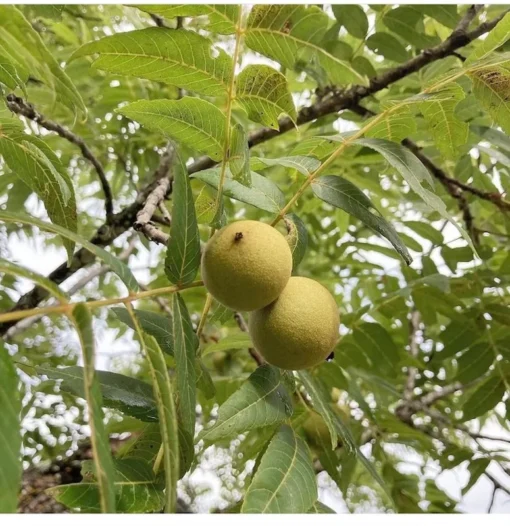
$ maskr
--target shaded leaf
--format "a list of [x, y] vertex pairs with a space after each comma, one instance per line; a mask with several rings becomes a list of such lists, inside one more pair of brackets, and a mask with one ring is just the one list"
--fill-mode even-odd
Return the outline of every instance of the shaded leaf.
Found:
[[[140, 420], [149, 422], [157, 421], [158, 417], [156, 404], [151, 386], [143, 381], [120, 374], [106, 371], [96, 371], [95, 375], [100, 386], [104, 406], [121, 411]], [[75, 366], [58, 369], [53, 369], [43, 366], [36, 369], [38, 373], [46, 376], [50, 379], [60, 381], [60, 390], [74, 394], [81, 398], [86, 398], [83, 383], [83, 367]]]
[[85, 114], [86, 108], [78, 91], [69, 77], [62, 69], [57, 61], [46, 46], [41, 36], [32, 26], [18, 8], [13, 5], [0, 5], [0, 46], [3, 54], [6, 50], [10, 51], [9, 58], [18, 71], [30, 71], [31, 75], [45, 83], [51, 91], [55, 99], [62, 102], [72, 110], [79, 110]]
[[406, 248], [393, 227], [383, 218], [367, 196], [353, 184], [349, 181], [341, 177], [329, 175], [317, 178], [312, 184], [312, 188], [315, 194], [324, 201], [343, 210], [357, 218], [373, 230], [388, 239], [407, 264], [411, 263], [412, 259]]
[[88, 421], [91, 431], [92, 454], [97, 475], [100, 507], [102, 513], [115, 513], [114, 467], [110, 447], [110, 441], [103, 422], [103, 401], [100, 386], [95, 373], [95, 345], [92, 324], [92, 317], [85, 304], [77, 304], [72, 311], [72, 318], [76, 326], [81, 345], [84, 365], [83, 374], [83, 382], [85, 398], [87, 402], [88, 412]]
[[279, 369], [269, 365], [263, 365], [258, 368], [248, 379], [218, 410], [218, 418], [212, 427], [204, 429], [198, 437], [206, 442], [212, 442], [221, 438], [228, 437], [257, 428], [275, 425], [288, 419], [292, 414], [292, 401], [286, 389]]
[[455, 219], [448, 212], [444, 203], [437, 195], [426, 189], [421, 185], [421, 181], [425, 180], [433, 187], [433, 182], [428, 171], [418, 158], [402, 145], [381, 139], [359, 139], [354, 142], [375, 150], [385, 157], [388, 162], [398, 171], [417, 195], [433, 210], [437, 212], [443, 217], [448, 220], [458, 229], [462, 236], [468, 243], [476, 254], [471, 238]]
[[305, 255], [308, 244], [308, 233], [305, 225], [301, 219], [296, 215], [292, 213], [285, 216], [284, 219], [288, 233], [286, 237], [288, 243], [291, 249], [293, 262], [293, 271], [294, 273]]
[[185, 167], [179, 158], [174, 170], [173, 195], [173, 210], [169, 241], [165, 261], [165, 274], [171, 282], [181, 286], [189, 285], [195, 279], [200, 263], [200, 238], [196, 216], [192, 191], [189, 178]]
[[364, 39], [368, 31], [368, 19], [363, 9], [360, 5], [333, 5], [332, 7], [333, 13], [338, 22], [345, 27], [348, 32], [353, 36], [359, 39]]
[[500, 375], [493, 375], [480, 384], [464, 403], [462, 407], [463, 415], [463, 420], [466, 421], [479, 417], [485, 414], [495, 407], [502, 399], [506, 391], [506, 386]]
[[251, 157], [250, 162], [250, 166], [252, 170], [256, 171], [265, 169], [267, 167], [278, 166], [282, 166], [297, 170], [300, 173], [307, 177], [319, 168], [320, 162], [316, 159], [312, 157], [308, 157], [299, 155], [291, 156], [277, 158], [269, 158]]
[[251, 185], [250, 155], [247, 135], [242, 125], [236, 123], [232, 129], [232, 134], [230, 146], [229, 166], [233, 179], [245, 186], [250, 187]]
[[[26, 135], [19, 130], [11, 128], [8, 121], [0, 120], [0, 154], [9, 167], [25, 185], [38, 195], [43, 202], [50, 219], [54, 223], [75, 232], [77, 231], [77, 221], [76, 200], [73, 184], [67, 172], [55, 154], [47, 147], [43, 141], [34, 136]], [[67, 237], [63, 241], [70, 260], [74, 249], [74, 242]]]
[[241, 509], [241, 513], [305, 513], [312, 507], [317, 499], [317, 485], [309, 451], [304, 441], [296, 435], [291, 427], [283, 425], [271, 440], [261, 459], [259, 466], [248, 489]]
[[176, 363], [176, 373], [177, 377], [176, 386], [176, 392], [178, 396], [178, 402], [177, 407], [183, 429], [193, 437], [195, 428], [196, 388], [196, 381], [195, 358], [199, 342], [197, 337], [194, 331], [190, 317], [184, 301], [178, 292], [173, 295], [173, 337], [174, 355]]
[[470, 347], [467, 351], [462, 354], [458, 360], [458, 366], [456, 380], [465, 383], [473, 381], [486, 373], [492, 364], [495, 357], [493, 349], [489, 342], [481, 342]]
[[[232, 175], [227, 168], [227, 176], [224, 181], [223, 192], [227, 197], [233, 198], [269, 212], [278, 213], [285, 204], [285, 197], [278, 187], [268, 179], [255, 172], [251, 172], [251, 187], [247, 187], [232, 179]], [[220, 176], [219, 168], [215, 168], [194, 173], [192, 177], [202, 181], [217, 189], [219, 184]]]
[[2, 408], [2, 417], [0, 421], [0, 445], [2, 452], [2, 460], [0, 464], [0, 513], [16, 513], [18, 506], [18, 494], [20, 490], [23, 468], [20, 454], [22, 441], [21, 436], [21, 424], [20, 420], [21, 402], [18, 387], [19, 379], [14, 365], [9, 353], [0, 341], [0, 404]]

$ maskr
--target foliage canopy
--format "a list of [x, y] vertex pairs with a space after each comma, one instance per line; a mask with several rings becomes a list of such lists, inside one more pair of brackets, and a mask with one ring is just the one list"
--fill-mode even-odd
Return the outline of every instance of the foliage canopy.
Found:
[[[509, 474], [508, 440], [491, 437], [486, 428], [510, 431], [510, 253], [509, 189], [510, 185], [510, 15], [503, 6], [351, 5], [271, 5], [1, 6], [0, 11], [0, 276], [0, 401], [4, 414], [0, 422], [0, 512], [16, 511], [23, 467], [63, 458], [89, 435], [93, 459], [81, 463], [81, 481], [48, 490], [62, 505], [85, 512], [148, 512], [205, 509], [193, 474], [200, 468], [211, 470], [222, 484], [215, 508], [240, 513], [332, 513], [320, 498], [330, 490], [348, 510], [373, 509], [402, 512], [449, 512], [462, 510], [425, 467], [444, 472], [467, 465], [469, 477], [463, 496], [484, 476], [500, 494], [510, 493], [501, 473]], [[315, 279], [334, 294], [341, 316], [341, 338], [331, 359], [310, 370], [293, 373], [265, 364], [247, 334], [246, 314], [225, 309], [206, 294], [199, 273], [201, 248], [213, 231], [239, 217], [266, 222], [285, 234], [292, 250], [293, 274]], [[36, 259], [40, 252], [61, 264], [46, 276]], [[412, 455], [420, 461], [415, 474], [399, 467]], [[313, 421], [323, 430], [313, 438], [305, 423]], [[111, 437], [121, 437], [123, 445], [112, 454]]]

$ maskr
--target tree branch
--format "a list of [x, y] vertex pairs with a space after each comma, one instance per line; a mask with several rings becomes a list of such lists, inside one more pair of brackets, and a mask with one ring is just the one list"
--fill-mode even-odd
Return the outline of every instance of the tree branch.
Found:
[[[134, 229], [143, 233], [148, 239], [160, 244], [166, 245], [169, 239], [169, 235], [163, 232], [154, 225], [152, 218], [156, 210], [172, 190], [172, 185], [173, 177], [167, 174], [159, 178], [155, 187], [147, 197], [144, 206], [136, 215], [136, 220], [133, 225]], [[161, 159], [161, 165], [166, 172], [168, 172], [173, 161], [175, 150], [173, 146], [169, 144]]]
[[36, 111], [32, 104], [26, 102], [21, 98], [13, 94], [9, 94], [6, 98], [8, 108], [15, 113], [23, 116], [35, 122], [40, 126], [50, 131], [56, 132], [59, 136], [76, 145], [80, 149], [82, 156], [90, 162], [94, 168], [98, 176], [105, 198], [105, 207], [107, 223], [111, 223], [113, 216], [113, 199], [112, 192], [102, 165], [98, 159], [94, 155], [82, 138], [72, 132], [58, 123], [48, 119], [44, 116]]
[[[368, 87], [354, 86], [350, 89], [333, 91], [326, 97], [307, 107], [301, 109], [298, 114], [297, 125], [309, 123], [320, 117], [357, 105], [361, 99], [382, 89], [429, 64], [452, 54], [458, 49], [468, 44], [481, 35], [491, 30], [510, 10], [507, 10], [492, 20], [482, 24], [476, 29], [468, 33], [462, 31], [454, 36], [455, 30], [445, 42], [433, 48], [424, 51], [412, 59], [373, 78]], [[101, 226], [90, 241], [100, 246], [106, 246], [131, 227], [138, 211], [142, 208], [146, 198], [156, 185], [152, 183], [141, 191], [135, 202], [113, 216], [111, 222]], [[94, 256], [83, 248], [74, 255], [70, 268], [64, 263], [47, 276], [58, 285], [79, 269], [89, 264], [94, 260]], [[268, 128], [263, 128], [251, 134], [249, 138], [249, 146], [252, 147], [295, 128], [290, 118], [281, 118], [279, 122], [279, 131]], [[44, 289], [36, 287], [18, 300], [12, 310], [33, 308], [48, 295]], [[215, 162], [208, 157], [203, 156], [188, 166], [188, 173], [192, 174], [214, 166]], [[4, 333], [13, 323], [2, 323], [0, 327], [0, 335]]]

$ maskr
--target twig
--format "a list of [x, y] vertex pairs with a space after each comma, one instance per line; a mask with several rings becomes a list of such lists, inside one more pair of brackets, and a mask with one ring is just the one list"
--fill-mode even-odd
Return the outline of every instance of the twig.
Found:
[[467, 386], [465, 386], [459, 382], [457, 382], [451, 385], [443, 387], [441, 390], [431, 392], [421, 398], [420, 401], [423, 405], [428, 406], [432, 405], [434, 403], [438, 400], [450, 395], [457, 391], [464, 389]]
[[9, 109], [15, 113], [23, 116], [35, 122], [40, 126], [50, 131], [55, 131], [58, 135], [79, 147], [82, 154], [93, 166], [99, 178], [104, 194], [107, 223], [111, 222], [113, 215], [113, 198], [110, 186], [107, 179], [102, 165], [87, 146], [83, 139], [58, 123], [48, 119], [44, 116], [36, 111], [32, 105], [21, 98], [13, 94], [9, 94], [6, 98]]
[[491, 514], [495, 502], [495, 498], [497, 491], [499, 488], [495, 483], [492, 491], [491, 500], [490, 500], [488, 509], [487, 513], [490, 514]]
[[[241, 313], [235, 311], [234, 318], [238, 325], [241, 331], [248, 332], [248, 327]], [[248, 350], [250, 354], [255, 361], [260, 366], [266, 363], [264, 359], [255, 348], [250, 347]]]
[[171, 191], [173, 178], [168, 173], [174, 157], [175, 150], [173, 146], [169, 144], [162, 158], [160, 165], [160, 169], [158, 174], [159, 178], [152, 192], [147, 196], [143, 208], [137, 213], [136, 220], [133, 225], [134, 229], [143, 233], [149, 239], [157, 243], [166, 245], [169, 239], [169, 235], [163, 232], [156, 227], [152, 221], [153, 214]]

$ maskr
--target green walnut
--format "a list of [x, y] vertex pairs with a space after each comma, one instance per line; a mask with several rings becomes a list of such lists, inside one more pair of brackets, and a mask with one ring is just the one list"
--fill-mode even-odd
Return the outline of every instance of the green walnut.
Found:
[[209, 293], [220, 303], [234, 310], [243, 311], [251, 311], [263, 308], [274, 301], [285, 287], [291, 275], [292, 267], [292, 254], [286, 239], [279, 231], [268, 225], [257, 221], [243, 220], [228, 225], [214, 234], [207, 244], [203, 252], [201, 269], [203, 281]]
[[251, 313], [249, 321], [249, 331], [255, 347], [270, 364], [289, 370], [298, 370], [312, 367], [323, 362], [332, 351], [338, 341], [340, 320], [337, 305], [329, 291], [316, 281], [302, 277], [291, 277], [282, 293], [275, 302], [264, 308]]

